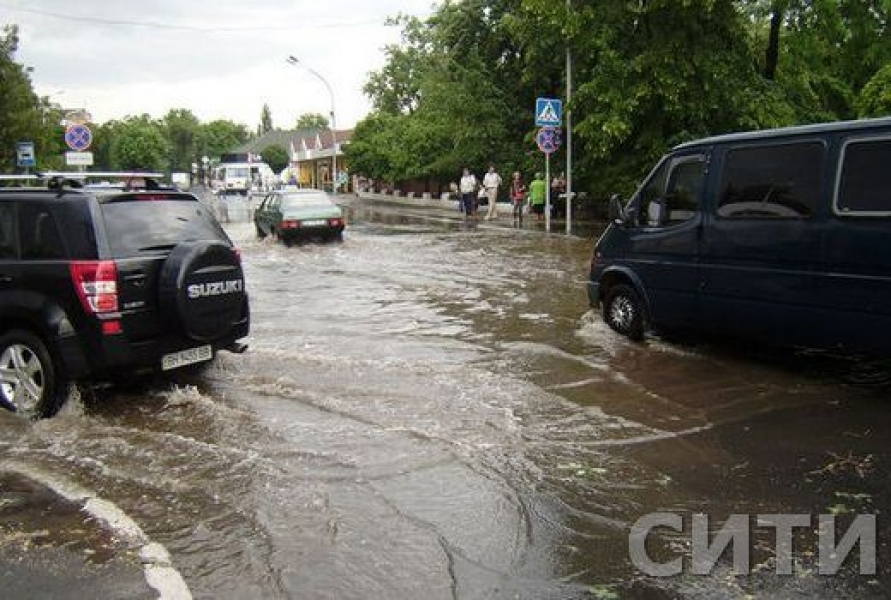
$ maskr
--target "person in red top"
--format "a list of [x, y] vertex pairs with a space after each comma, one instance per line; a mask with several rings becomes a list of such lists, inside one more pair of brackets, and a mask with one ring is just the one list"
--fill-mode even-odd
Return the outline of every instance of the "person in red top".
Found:
[[514, 172], [511, 181], [509, 193], [513, 209], [513, 218], [514, 222], [522, 225], [522, 220], [524, 204], [526, 196], [526, 186], [522, 180], [520, 172]]

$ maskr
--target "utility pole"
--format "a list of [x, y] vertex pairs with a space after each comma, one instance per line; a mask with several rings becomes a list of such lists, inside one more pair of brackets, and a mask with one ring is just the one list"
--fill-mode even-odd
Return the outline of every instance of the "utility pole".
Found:
[[287, 61], [290, 65], [301, 66], [322, 82], [328, 91], [330, 102], [330, 120], [332, 140], [332, 172], [331, 176], [332, 186], [332, 193], [336, 195], [338, 186], [337, 157], [338, 148], [335, 115], [335, 105], [333, 89], [327, 80], [318, 72], [303, 63], [294, 56], [288, 56]]
[[[566, 102], [567, 106], [566, 115], [566, 185], [565, 189], [566, 199], [566, 233], [570, 235], [572, 224], [572, 203], [573, 199], [572, 184], [572, 114], [571, 110], [572, 90], [572, 56], [568, 35], [565, 42], [566, 44]], [[571, 7], [571, 0], [566, 0], [567, 15], [566, 26], [568, 28], [569, 19]]]

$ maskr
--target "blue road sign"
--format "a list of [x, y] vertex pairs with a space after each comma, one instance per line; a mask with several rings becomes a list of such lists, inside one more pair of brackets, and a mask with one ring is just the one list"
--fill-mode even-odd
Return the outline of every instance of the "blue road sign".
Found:
[[90, 130], [86, 125], [79, 124], [75, 124], [67, 127], [64, 138], [69, 148], [76, 151], [84, 151], [90, 147], [92, 140], [92, 134]]
[[36, 160], [34, 150], [34, 143], [29, 141], [23, 141], [16, 144], [17, 164], [18, 167], [31, 167], [36, 166]]
[[557, 127], [561, 125], [562, 121], [562, 100], [551, 98], [539, 98], [536, 100], [535, 119], [535, 125], [542, 127]]

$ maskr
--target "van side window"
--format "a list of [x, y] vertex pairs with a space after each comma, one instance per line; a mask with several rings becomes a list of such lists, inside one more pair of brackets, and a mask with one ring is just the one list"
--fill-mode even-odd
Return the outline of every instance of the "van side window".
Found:
[[698, 210], [705, 169], [705, 157], [700, 155], [671, 158], [664, 161], [651, 176], [634, 200], [637, 227], [661, 227], [679, 224], [693, 218]]
[[747, 219], [808, 218], [817, 210], [822, 195], [825, 146], [819, 142], [798, 143], [733, 149], [727, 153], [722, 191], [717, 206], [717, 216], [725, 218]]
[[878, 216], [891, 216], [891, 139], [868, 140], [853, 141], [845, 145], [842, 157], [842, 164], [835, 205], [837, 213]]
[[673, 224], [680, 223], [693, 218], [698, 210], [700, 196], [704, 175], [705, 162], [700, 156], [692, 159], [685, 160], [674, 167], [671, 171], [666, 189], [665, 198], [667, 213], [667, 224]]

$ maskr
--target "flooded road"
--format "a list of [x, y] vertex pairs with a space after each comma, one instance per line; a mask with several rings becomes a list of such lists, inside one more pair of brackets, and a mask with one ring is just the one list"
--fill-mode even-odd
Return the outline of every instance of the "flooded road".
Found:
[[[857, 551], [835, 577], [817, 574], [816, 515], [885, 514], [891, 506], [888, 492], [891, 427], [891, 368], [888, 363], [654, 338], [637, 345], [613, 333], [587, 305], [585, 285], [593, 239], [545, 234], [529, 222], [522, 231], [499, 225], [464, 226], [456, 211], [365, 204], [351, 199], [344, 243], [289, 247], [256, 239], [251, 224], [236, 221], [225, 226], [242, 251], [252, 306], [250, 350], [242, 356], [223, 354], [204, 373], [98, 392], [68, 406], [59, 417], [32, 425], [0, 413], [0, 455], [4, 461], [82, 486], [113, 502], [166, 549], [195, 598], [607, 598], [886, 597], [889, 525], [878, 520], [878, 575], [857, 575]], [[727, 556], [707, 575], [693, 575], [689, 566], [691, 532], [661, 528], [650, 537], [651, 557], [659, 563], [686, 556], [682, 574], [662, 578], [642, 574], [629, 557], [629, 532], [635, 521], [651, 513], [707, 514], [716, 530], [732, 514], [812, 514], [814, 526], [799, 531], [794, 575], [779, 575], [771, 530], [752, 531], [752, 574], [735, 577]], [[65, 544], [50, 526], [28, 539]], [[1, 548], [16, 545], [8, 534]]]

